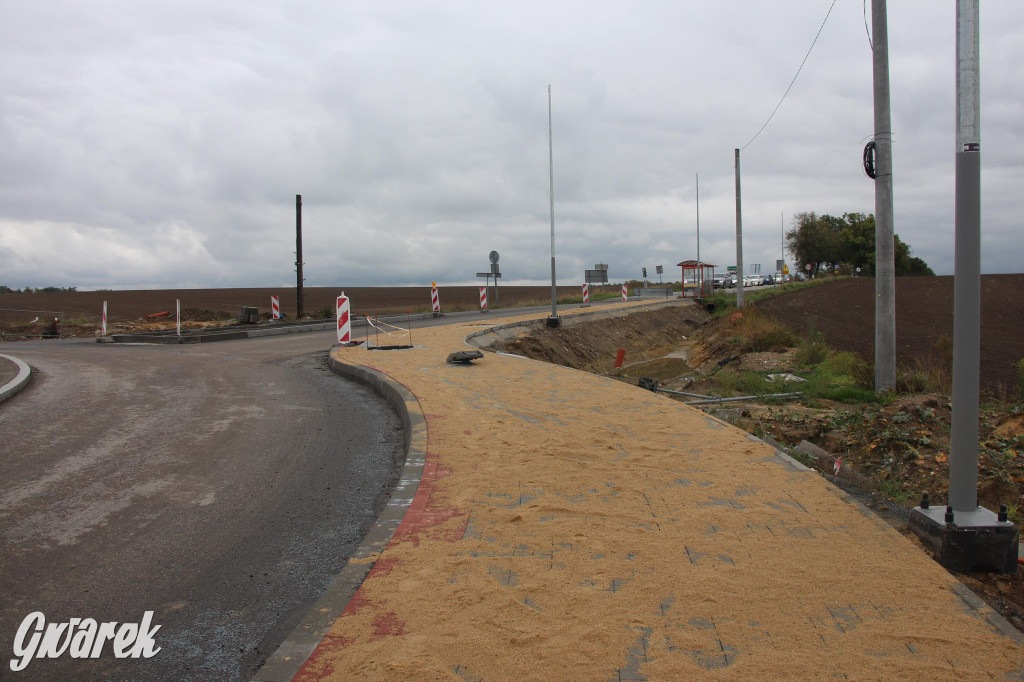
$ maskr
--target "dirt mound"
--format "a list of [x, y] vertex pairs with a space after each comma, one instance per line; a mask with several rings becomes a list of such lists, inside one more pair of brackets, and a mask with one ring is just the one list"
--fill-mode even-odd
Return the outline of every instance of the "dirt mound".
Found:
[[[854, 352], [871, 362], [874, 357], [874, 278], [852, 278], [808, 288], [766, 299], [758, 303], [758, 309], [771, 313], [778, 321], [798, 333], [807, 334], [812, 328], [822, 333], [830, 347]], [[901, 368], [916, 369], [928, 364], [942, 364], [947, 361], [953, 332], [953, 276], [940, 277], [902, 277], [896, 279], [896, 335], [897, 363]], [[996, 394], [1017, 389], [1017, 372], [1014, 366], [1024, 355], [1024, 274], [982, 276], [981, 327], [981, 382], [983, 390]]]

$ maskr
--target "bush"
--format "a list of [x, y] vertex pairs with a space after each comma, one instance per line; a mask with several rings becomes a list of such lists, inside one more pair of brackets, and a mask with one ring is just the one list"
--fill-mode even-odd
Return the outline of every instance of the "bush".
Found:
[[777, 322], [774, 318], [755, 309], [744, 310], [744, 315], [737, 326], [738, 336], [737, 343], [742, 350], [755, 352], [776, 351], [782, 351], [796, 344], [796, 337], [786, 328]]
[[808, 335], [795, 354], [796, 361], [807, 367], [813, 367], [823, 362], [828, 357], [828, 348], [825, 342], [823, 334], [815, 330], [812, 326]]
[[895, 389], [897, 393], [914, 394], [928, 392], [931, 385], [928, 373], [919, 369], [913, 369], [909, 370], [901, 370], [897, 372]]

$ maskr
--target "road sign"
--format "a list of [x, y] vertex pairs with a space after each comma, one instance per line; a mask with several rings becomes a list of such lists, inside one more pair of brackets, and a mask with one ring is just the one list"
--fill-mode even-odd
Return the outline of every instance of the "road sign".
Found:
[[499, 261], [499, 253], [496, 251], [491, 251], [489, 254], [489, 259], [492, 264], [497, 264]]
[[811, 264], [809, 263], [805, 265], [805, 269], [809, 272], [812, 268]]
[[784, 264], [781, 271], [783, 275], [788, 275], [790, 272], [788, 265]]
[[737, 270], [737, 266], [727, 266], [727, 272], [731, 273], [735, 273]]
[[492, 277], [499, 278], [502, 276], [501, 273], [479, 272], [475, 274], [478, 277]]

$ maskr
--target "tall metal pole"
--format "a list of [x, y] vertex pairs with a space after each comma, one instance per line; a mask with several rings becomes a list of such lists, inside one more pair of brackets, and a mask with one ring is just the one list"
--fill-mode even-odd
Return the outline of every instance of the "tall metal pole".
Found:
[[[699, 290], [698, 298], [702, 298], [704, 294], [703, 283], [703, 268], [701, 264], [700, 255], [699, 208], [699, 172], [696, 175], [696, 229], [697, 249], [696, 253], [698, 269], [698, 284]], [[685, 281], [683, 285], [685, 289]]]
[[[780, 211], [780, 249], [781, 259], [783, 263], [783, 268], [785, 265], [785, 247], [784, 240], [785, 236], [784, 231], [784, 211]], [[780, 269], [780, 279], [782, 275], [781, 268]]]
[[957, 68], [956, 81], [957, 115], [955, 183], [955, 246], [953, 376], [949, 504], [955, 512], [974, 511], [977, 507], [981, 288], [980, 283], [980, 90], [979, 37], [979, 0], [957, 0]]
[[296, 195], [296, 260], [297, 286], [297, 319], [303, 317], [303, 281], [302, 234], [302, 202], [301, 195]]
[[551, 239], [551, 299], [552, 307], [551, 320], [557, 320], [557, 313], [556, 302], [557, 298], [556, 287], [555, 248], [554, 225], [554, 207], [553, 184], [553, 153], [552, 130], [551, 99], [551, 87], [549, 83], [548, 89], [549, 109], [549, 183]]
[[893, 198], [889, 72], [886, 0], [872, 0], [872, 29], [874, 108], [874, 140], [876, 147], [875, 214], [876, 227], [875, 238], [876, 255], [875, 260], [875, 391], [880, 392], [893, 389], [895, 385], [895, 276], [894, 253]]
[[743, 284], [744, 276], [742, 242], [742, 222], [741, 199], [740, 164], [740, 148], [735, 148], [735, 184], [736, 206], [736, 250], [737, 272], [736, 295], [736, 303], [738, 308], [743, 307]]

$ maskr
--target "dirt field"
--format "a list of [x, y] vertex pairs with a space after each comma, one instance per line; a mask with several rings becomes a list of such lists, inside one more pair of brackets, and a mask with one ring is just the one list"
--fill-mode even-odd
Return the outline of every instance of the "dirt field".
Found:
[[[28, 334], [38, 336], [45, 333], [53, 317], [62, 313], [65, 323], [64, 336], [94, 336], [99, 328], [103, 302], [108, 301], [108, 326], [116, 331], [143, 331], [168, 326], [158, 318], [146, 320], [147, 316], [167, 311], [172, 327], [176, 301], [180, 299], [187, 328], [203, 325], [193, 323], [237, 319], [242, 306], [257, 306], [261, 314], [270, 315], [272, 294], [279, 296], [282, 313], [294, 320], [297, 308], [296, 290], [292, 288], [263, 288], [101, 291], [63, 293], [0, 293], [0, 332]], [[305, 315], [313, 317], [333, 316], [336, 296], [343, 290], [351, 297], [353, 315], [378, 315], [430, 311], [431, 287], [358, 287], [346, 288], [306, 287], [303, 291]], [[499, 286], [496, 302], [493, 285], [489, 295], [490, 308], [506, 308], [550, 301], [550, 287]], [[479, 308], [479, 287], [463, 286], [459, 287], [439, 287], [439, 298], [442, 311], [470, 310]], [[570, 286], [557, 289], [559, 297], [580, 296], [579, 287]]]
[[[774, 315], [780, 322], [796, 332], [807, 333], [812, 327], [823, 334], [829, 346], [858, 353], [866, 360], [874, 361], [874, 278], [852, 278], [775, 297], [759, 303], [759, 308]], [[940, 277], [902, 277], [896, 279], [896, 340], [898, 365], [909, 368], [929, 361], [932, 355], [948, 352], [953, 334], [953, 276]], [[1015, 363], [1024, 358], [1024, 274], [1007, 275], [986, 275], [982, 277], [981, 383], [984, 389], [997, 394], [1017, 386]]]

